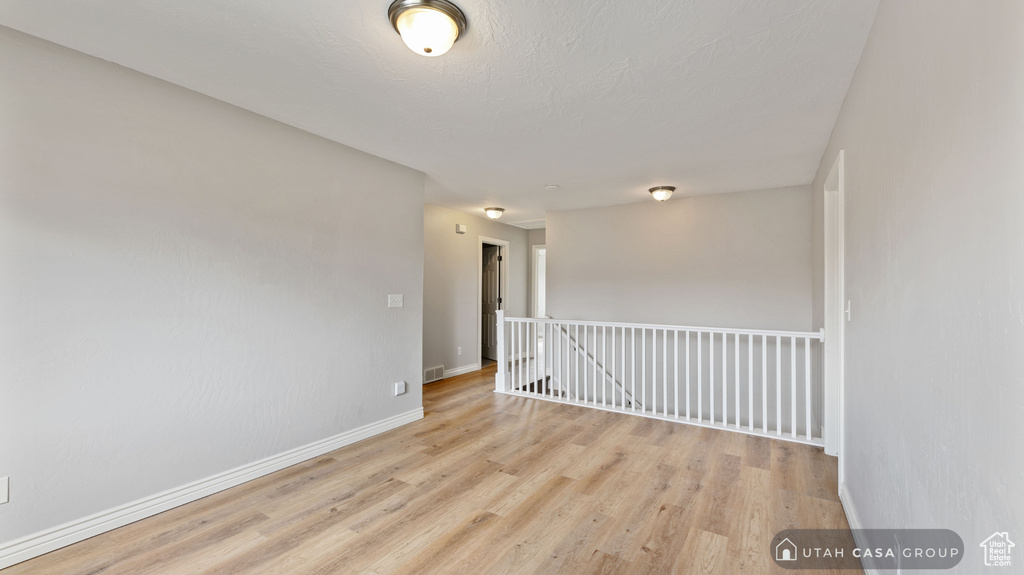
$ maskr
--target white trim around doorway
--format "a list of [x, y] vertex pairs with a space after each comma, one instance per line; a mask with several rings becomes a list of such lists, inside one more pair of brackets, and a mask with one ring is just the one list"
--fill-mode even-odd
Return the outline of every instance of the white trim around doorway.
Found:
[[510, 241], [484, 236], [478, 236], [478, 250], [477, 257], [478, 271], [477, 275], [478, 285], [476, 292], [476, 361], [476, 365], [480, 367], [483, 363], [482, 350], [482, 335], [481, 319], [482, 313], [483, 263], [483, 248], [485, 244], [494, 245], [501, 247], [500, 254], [502, 259], [500, 263], [500, 290], [502, 301], [499, 309], [507, 310], [508, 294], [508, 272], [510, 257]]

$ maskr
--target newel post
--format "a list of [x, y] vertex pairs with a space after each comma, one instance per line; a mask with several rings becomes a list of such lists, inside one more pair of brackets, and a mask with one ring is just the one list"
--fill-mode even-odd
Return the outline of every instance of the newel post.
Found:
[[497, 362], [495, 378], [495, 392], [506, 392], [507, 375], [506, 371], [508, 364], [507, 351], [505, 341], [505, 329], [504, 310], [497, 310], [496, 314], [497, 318], [497, 330], [496, 334], [497, 354]]

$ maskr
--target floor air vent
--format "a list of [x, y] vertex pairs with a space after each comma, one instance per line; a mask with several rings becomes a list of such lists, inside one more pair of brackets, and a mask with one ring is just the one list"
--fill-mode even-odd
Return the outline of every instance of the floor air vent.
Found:
[[444, 365], [437, 367], [426, 369], [424, 373], [424, 383], [428, 383], [442, 379], [443, 379], [444, 375]]

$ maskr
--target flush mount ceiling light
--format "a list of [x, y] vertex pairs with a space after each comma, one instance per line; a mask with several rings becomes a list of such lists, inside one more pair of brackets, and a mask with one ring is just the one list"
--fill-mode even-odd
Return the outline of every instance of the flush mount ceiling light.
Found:
[[496, 207], [489, 207], [484, 210], [489, 218], [495, 220], [501, 217], [504, 211], [504, 208]]
[[393, 26], [410, 49], [418, 54], [431, 57], [439, 56], [447, 52], [467, 27], [466, 17], [457, 6], [446, 0], [396, 0], [389, 6], [388, 15]]
[[655, 200], [660, 201], [665, 201], [669, 199], [672, 195], [676, 188], [673, 186], [659, 186], [648, 189], [652, 195]]

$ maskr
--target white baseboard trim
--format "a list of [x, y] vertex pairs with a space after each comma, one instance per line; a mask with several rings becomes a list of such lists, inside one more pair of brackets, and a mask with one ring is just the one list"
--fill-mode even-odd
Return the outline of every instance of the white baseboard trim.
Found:
[[852, 530], [863, 529], [863, 527], [847, 487], [845, 483], [841, 483], [839, 491], [839, 497], [847, 517], [848, 522]]
[[0, 570], [7, 567], [173, 508], [241, 484], [362, 440], [424, 418], [423, 408], [420, 408], [379, 421], [245, 465], [111, 509], [18, 539], [0, 545]]
[[[864, 528], [850, 494], [845, 483], [841, 483], [839, 490], [839, 498], [847, 518], [848, 523], [854, 534], [854, 540], [858, 547], [865, 548], [869, 548], [869, 542], [863, 540], [863, 538], [857, 536], [859, 530]], [[862, 568], [866, 573], [874, 571], [872, 570], [864, 569], [862, 560]]]
[[479, 362], [455, 368], [448, 370], [446, 369], [443, 373], [443, 377], [446, 378], [452, 377], [480, 370], [481, 368]]

